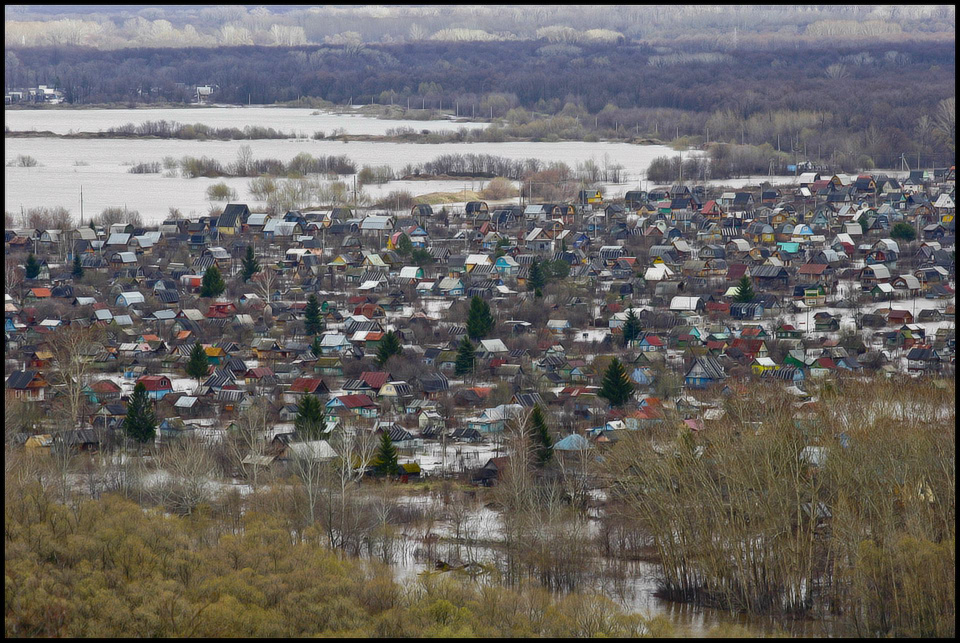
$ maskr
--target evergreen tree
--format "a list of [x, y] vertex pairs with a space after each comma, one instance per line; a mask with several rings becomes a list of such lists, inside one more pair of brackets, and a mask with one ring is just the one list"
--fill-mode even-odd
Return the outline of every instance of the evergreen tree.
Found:
[[248, 245], [246, 251], [245, 257], [242, 261], [242, 278], [245, 283], [249, 281], [255, 274], [261, 271], [261, 267], [254, 255], [254, 250], [252, 245]]
[[187, 363], [185, 369], [187, 375], [199, 381], [207, 374], [209, 366], [208, 358], [204, 349], [198, 340], [192, 349]]
[[542, 296], [542, 289], [546, 284], [546, 275], [539, 259], [534, 259], [529, 271], [528, 282], [528, 289], [534, 292], [537, 297]]
[[755, 295], [750, 280], [745, 274], [740, 280], [738, 284], [736, 294], [735, 292], [734, 300], [739, 303], [749, 303], [754, 299]]
[[321, 341], [319, 336], [315, 336], [313, 341], [311, 345], [311, 350], [314, 356], [318, 357], [322, 354], [321, 345]]
[[80, 257], [79, 255], [76, 255], [74, 260], [71, 275], [77, 280], [82, 279], [83, 275], [83, 270]]
[[471, 300], [467, 323], [467, 331], [469, 336], [474, 339], [481, 339], [487, 336], [492, 330], [494, 326], [494, 320], [491, 313], [489, 304], [478, 296], [474, 296]]
[[318, 335], [323, 329], [323, 321], [321, 317], [319, 303], [315, 294], [311, 294], [308, 299], [305, 311], [305, 329], [307, 334], [312, 335]]
[[321, 439], [325, 426], [325, 419], [323, 406], [320, 399], [315, 395], [307, 393], [303, 395], [297, 405], [297, 413], [294, 424], [296, 431], [300, 437], [314, 440]]
[[410, 239], [406, 234], [402, 234], [398, 240], [397, 249], [398, 253], [402, 256], [408, 256], [412, 253], [413, 249], [412, 243]]
[[616, 358], [614, 358], [607, 369], [603, 378], [602, 385], [598, 395], [608, 401], [611, 406], [616, 407], [622, 406], [628, 402], [632, 395], [633, 391], [633, 385], [627, 375], [626, 371], [620, 361]]
[[217, 297], [225, 291], [226, 285], [217, 266], [213, 265], [205, 271], [202, 281], [200, 295], [202, 297]]
[[908, 223], [903, 222], [894, 223], [890, 234], [891, 238], [897, 240], [912, 241], [916, 238], [917, 234], [913, 226]]
[[545, 417], [541, 408], [538, 403], [534, 407], [528, 420], [527, 428], [530, 434], [533, 445], [537, 466], [542, 467], [546, 465], [553, 455], [553, 443], [547, 426]]
[[127, 406], [127, 411], [124, 423], [124, 427], [126, 434], [140, 445], [154, 440], [156, 432], [156, 417], [145, 386], [141, 381], [135, 385], [134, 392]]
[[375, 470], [380, 475], [395, 475], [399, 469], [397, 453], [396, 449], [393, 445], [388, 431], [384, 430], [381, 435], [381, 440], [375, 460]]
[[642, 331], [640, 321], [636, 315], [633, 308], [628, 309], [628, 315], [622, 328], [624, 341], [625, 346], [629, 346], [631, 342], [637, 339], [640, 335]]
[[377, 362], [382, 367], [390, 357], [402, 354], [402, 347], [399, 338], [392, 330], [385, 334], [380, 343], [377, 350]]
[[475, 350], [473, 345], [470, 341], [468, 337], [464, 336], [458, 348], [455, 364], [455, 375], [459, 376], [472, 372], [474, 367], [475, 357]]
[[28, 279], [34, 279], [40, 274], [40, 265], [32, 252], [28, 256], [25, 266], [25, 277]]

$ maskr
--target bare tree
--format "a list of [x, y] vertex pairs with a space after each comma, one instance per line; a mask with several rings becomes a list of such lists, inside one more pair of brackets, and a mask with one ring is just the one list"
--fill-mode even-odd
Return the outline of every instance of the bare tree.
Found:
[[72, 325], [50, 334], [48, 343], [57, 367], [53, 372], [59, 380], [59, 384], [64, 387], [66, 402], [75, 429], [82, 423], [81, 412], [85, 404], [84, 389], [87, 385], [88, 376], [93, 370], [92, 348], [98, 345], [103, 334], [103, 328], [94, 324], [86, 328]]
[[228, 442], [228, 447], [241, 472], [250, 483], [253, 490], [258, 488], [259, 477], [262, 466], [262, 460], [269, 446], [267, 438], [268, 430], [271, 424], [271, 408], [265, 397], [259, 397], [241, 416], [234, 426], [234, 430]]

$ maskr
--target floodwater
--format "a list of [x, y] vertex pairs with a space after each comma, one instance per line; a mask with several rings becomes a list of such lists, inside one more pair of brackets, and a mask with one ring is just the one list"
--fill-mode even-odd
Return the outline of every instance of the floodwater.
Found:
[[[240, 147], [250, 145], [254, 158], [275, 158], [287, 162], [302, 151], [315, 155], [346, 155], [357, 165], [388, 165], [398, 171], [408, 164], [423, 163], [443, 154], [491, 154], [513, 159], [537, 158], [544, 162], [562, 161], [573, 167], [591, 159], [600, 166], [618, 164], [623, 166], [623, 183], [609, 188], [613, 197], [639, 185], [651, 161], [658, 156], [676, 154], [666, 146], [600, 142], [531, 142], [431, 144], [289, 139], [242, 141], [212, 141], [101, 139], [6, 138], [5, 165], [22, 155], [33, 156], [40, 165], [31, 168], [5, 167], [5, 210], [16, 214], [21, 208], [65, 206], [79, 219], [81, 185], [85, 217], [111, 206], [122, 206], [139, 211], [146, 223], [156, 223], [166, 217], [170, 207], [179, 208], [186, 216], [206, 214], [211, 205], [206, 196], [207, 186], [222, 181], [238, 192], [238, 200], [255, 204], [248, 191], [249, 179], [189, 179], [152, 174], [129, 174], [129, 167], [135, 163], [161, 161], [164, 157], [209, 156], [228, 164], [236, 159]], [[309, 115], [309, 110], [264, 107], [155, 110], [6, 110], [5, 123], [15, 130], [96, 131], [112, 125], [164, 118], [186, 123], [197, 122], [218, 126], [268, 125], [284, 131], [324, 129], [328, 133], [338, 126], [350, 133], [383, 133], [391, 127], [407, 125], [423, 129], [454, 128], [460, 126], [446, 121], [391, 121], [346, 114]], [[395, 189], [409, 189], [414, 195], [438, 191], [454, 192], [482, 187], [482, 181], [393, 182], [365, 188], [374, 198]], [[318, 118], [316, 127], [298, 124], [309, 123]]]
[[372, 118], [361, 115], [335, 113], [307, 108], [286, 108], [267, 106], [224, 106], [187, 108], [135, 109], [5, 110], [5, 126], [14, 131], [48, 131], [58, 134], [105, 131], [110, 127], [162, 120], [184, 124], [200, 123], [217, 128], [242, 128], [246, 126], [270, 127], [284, 133], [302, 133], [310, 138], [317, 130], [330, 135], [334, 129], [342, 128], [347, 135], [385, 135], [391, 128], [410, 127], [420, 131], [426, 129], [432, 132], [455, 131], [461, 127], [474, 128], [486, 128], [490, 123], [477, 122], [461, 123], [446, 119], [425, 121], [419, 120], [393, 120]]

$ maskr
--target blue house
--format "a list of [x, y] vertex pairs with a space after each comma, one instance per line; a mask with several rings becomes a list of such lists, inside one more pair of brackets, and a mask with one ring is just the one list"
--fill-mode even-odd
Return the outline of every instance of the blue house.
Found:
[[637, 367], [631, 374], [631, 379], [638, 384], [642, 386], [652, 386], [654, 379], [654, 375], [652, 369], [645, 367]]
[[726, 375], [721, 364], [715, 358], [708, 356], [697, 357], [686, 374], [684, 380], [685, 386], [699, 389], [706, 388], [725, 379]]

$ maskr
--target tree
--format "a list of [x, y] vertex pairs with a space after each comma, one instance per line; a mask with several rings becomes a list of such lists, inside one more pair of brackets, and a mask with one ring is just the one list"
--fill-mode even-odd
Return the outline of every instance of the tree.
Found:
[[412, 253], [413, 249], [412, 243], [410, 239], [406, 234], [402, 234], [398, 242], [397, 249], [398, 253], [402, 256], [408, 256]]
[[475, 350], [473, 345], [470, 341], [468, 337], [464, 336], [458, 348], [455, 364], [455, 375], [460, 376], [472, 372], [475, 360]]
[[320, 336], [315, 336], [310, 348], [314, 356], [319, 357], [322, 352]]
[[252, 245], [247, 245], [246, 254], [242, 262], [242, 277], [244, 283], [248, 282], [255, 274], [261, 271], [261, 267], [254, 255], [254, 250]]
[[750, 280], [745, 274], [739, 281], [734, 299], [737, 303], [748, 303], [754, 299], [755, 295]]
[[200, 295], [202, 297], [217, 297], [225, 291], [226, 286], [223, 280], [220, 272], [215, 264], [205, 271], [202, 281]]
[[488, 303], [478, 296], [474, 296], [471, 301], [467, 323], [467, 331], [469, 336], [474, 339], [481, 339], [489, 334], [492, 330], [494, 326], [494, 321], [490, 311], [490, 307]]
[[913, 241], [916, 237], [916, 230], [909, 223], [899, 222], [892, 227], [891, 234], [891, 238], [908, 242]]
[[31, 252], [28, 256], [25, 266], [25, 277], [28, 279], [34, 279], [40, 274], [40, 265], [33, 254]]
[[198, 340], [192, 349], [187, 363], [185, 369], [187, 375], [197, 380], [199, 385], [200, 380], [207, 375], [209, 368], [209, 362], [205, 350]]
[[433, 263], [434, 259], [430, 252], [421, 248], [415, 248], [411, 254], [411, 260], [417, 265], [421, 267], [428, 264]]
[[542, 296], [542, 288], [546, 285], [546, 276], [539, 259], [534, 259], [529, 271], [528, 284], [528, 289], [535, 292], [535, 295], [538, 297]]
[[69, 413], [69, 422], [74, 426], [81, 418], [83, 408], [87, 400], [85, 389], [88, 377], [95, 365], [89, 357], [91, 350], [95, 350], [102, 345], [104, 333], [102, 327], [94, 326], [84, 328], [72, 324], [48, 335], [47, 344], [52, 353], [56, 368], [51, 371], [54, 377], [54, 383], [62, 387], [63, 398]]
[[546, 465], [553, 455], [553, 443], [547, 426], [545, 417], [541, 408], [538, 404], [534, 406], [528, 420], [527, 427], [532, 443], [537, 466], [542, 467]]
[[392, 330], [385, 334], [378, 347], [376, 360], [381, 367], [385, 364], [390, 357], [402, 354], [402, 348], [399, 337]]
[[154, 440], [156, 432], [156, 419], [152, 404], [148, 396], [146, 388], [142, 382], [138, 382], [135, 387], [134, 392], [128, 404], [126, 416], [124, 422], [124, 429], [128, 436], [134, 440], [140, 445]]
[[318, 300], [315, 294], [311, 294], [308, 299], [305, 311], [305, 327], [307, 334], [313, 335], [317, 335], [323, 331], [323, 321], [320, 314], [320, 308]]
[[640, 321], [636, 315], [633, 308], [630, 308], [626, 319], [622, 329], [623, 334], [624, 344], [627, 346], [639, 337], [642, 331]]
[[313, 394], [306, 393], [301, 398], [297, 405], [297, 413], [294, 424], [296, 432], [302, 437], [312, 439], [320, 439], [325, 429], [325, 419], [323, 407], [319, 398]]
[[615, 357], [611, 362], [606, 371], [603, 379], [601, 388], [598, 395], [608, 401], [612, 407], [624, 406], [631, 397], [633, 392], [633, 385], [627, 375], [626, 371], [620, 361]]
[[77, 280], [81, 280], [83, 276], [83, 270], [81, 262], [79, 255], [77, 255], [74, 260], [72, 269], [71, 273], [73, 277]]
[[377, 454], [374, 460], [375, 464], [375, 471], [380, 475], [392, 475], [396, 474], [399, 468], [396, 448], [393, 445], [388, 431], [384, 430], [381, 435], [381, 439]]

